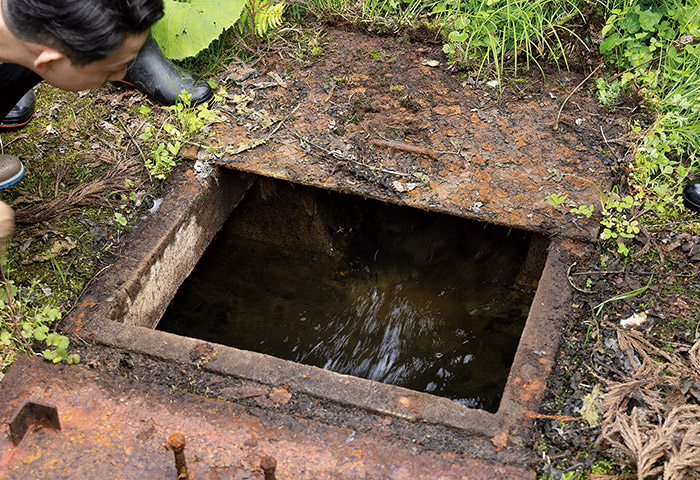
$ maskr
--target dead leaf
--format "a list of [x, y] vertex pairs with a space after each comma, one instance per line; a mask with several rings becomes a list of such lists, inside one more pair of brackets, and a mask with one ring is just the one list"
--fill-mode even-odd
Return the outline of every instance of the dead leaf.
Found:
[[286, 389], [282, 388], [274, 388], [269, 395], [270, 400], [276, 404], [276, 406], [282, 406], [288, 403], [292, 396]]
[[599, 385], [595, 385], [590, 393], [583, 397], [583, 405], [576, 410], [590, 426], [597, 426], [600, 422], [600, 415], [602, 411], [600, 404], [604, 396], [600, 389]]
[[492, 444], [496, 447], [496, 451], [499, 451], [507, 446], [508, 439], [508, 435], [504, 430], [493, 437], [491, 439]]
[[396, 192], [401, 193], [407, 192], [411, 191], [421, 184], [418, 183], [408, 182], [392, 181], [392, 187]]
[[445, 115], [450, 114], [457, 115], [461, 114], [461, 107], [458, 105], [452, 105], [450, 106], [438, 106], [433, 108], [433, 112], [439, 115]]
[[32, 258], [32, 262], [41, 262], [50, 260], [51, 258], [55, 258], [66, 254], [75, 248], [78, 244], [71, 237], [63, 237], [55, 240], [50, 247], [45, 253], [39, 254]]
[[238, 154], [243, 152], [254, 148], [267, 142], [268, 138], [257, 138], [242, 142], [235, 147], [231, 146], [226, 148], [226, 153], [232, 155]]
[[627, 318], [620, 321], [620, 326], [625, 327], [638, 327], [642, 325], [647, 319], [647, 311], [636, 313]]

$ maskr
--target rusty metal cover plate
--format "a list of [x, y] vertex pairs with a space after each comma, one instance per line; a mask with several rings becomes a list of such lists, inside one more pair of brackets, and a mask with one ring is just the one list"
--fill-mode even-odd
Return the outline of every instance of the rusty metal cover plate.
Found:
[[137, 381], [99, 373], [82, 367], [57, 366], [31, 357], [21, 357], [0, 384], [0, 418], [6, 431], [8, 421], [23, 402], [29, 399], [49, 403], [57, 408], [62, 429], [42, 428], [29, 431], [16, 447], [7, 433], [0, 435], [0, 477], [4, 479], [28, 479], [32, 478], [70, 479], [143, 478], [160, 479], [177, 478], [173, 453], [165, 448], [167, 439], [174, 433], [182, 433], [186, 439], [185, 455], [189, 472], [197, 479], [263, 479], [261, 459], [270, 456], [277, 460], [276, 479], [281, 480], [304, 479], [485, 479], [535, 479], [535, 473], [529, 469], [494, 464], [449, 453], [429, 451], [421, 447], [306, 420], [200, 397]]
[[[569, 213], [571, 206], [598, 204], [610, 180], [613, 159], [604, 155], [606, 139], [617, 138], [620, 120], [602, 113], [594, 97], [584, 88], [575, 89], [584, 77], [573, 73], [547, 72], [546, 80], [538, 73], [507, 85], [503, 89], [472, 86], [465, 75], [446, 71], [439, 45], [410, 43], [331, 28], [323, 38], [322, 56], [300, 59], [287, 51], [269, 57], [259, 76], [242, 81], [240, 89], [231, 89], [226, 110], [228, 120], [217, 127], [212, 142], [219, 145], [217, 163], [229, 168], [499, 224], [587, 240], [596, 238], [599, 222]], [[551, 193], [568, 199], [556, 208], [546, 202]], [[442, 61], [437, 68], [425, 60]]]

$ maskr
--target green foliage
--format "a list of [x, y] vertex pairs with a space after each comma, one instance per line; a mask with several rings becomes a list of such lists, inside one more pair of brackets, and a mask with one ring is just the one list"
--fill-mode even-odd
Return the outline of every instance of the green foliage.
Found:
[[527, 68], [543, 59], [557, 62], [561, 59], [566, 63], [564, 48], [566, 41], [563, 36], [576, 37], [566, 25], [572, 18], [580, 14], [575, 0], [472, 0], [456, 3], [452, 0], [446, 0], [435, 5], [434, 13], [458, 11], [454, 14], [450, 14], [446, 21], [449, 25], [447, 38], [448, 42], [443, 47], [444, 53], [453, 61], [476, 71], [477, 75], [494, 70], [497, 77], [500, 76], [506, 63], [512, 63], [516, 72], [523, 64]]
[[[191, 95], [183, 91], [176, 104], [165, 108], [170, 114], [165, 122], [158, 127], [149, 124], [138, 138], [152, 142], [153, 148], [150, 158], [146, 159], [145, 165], [152, 177], [158, 180], [165, 180], [172, 169], [178, 163], [180, 149], [187, 144], [192, 144], [192, 140], [196, 133], [212, 123], [220, 120], [219, 114], [208, 105], [201, 105], [197, 108], [191, 107]], [[216, 93], [215, 97], [211, 103], [215, 109], [222, 99], [226, 92], [222, 89]], [[141, 108], [138, 112], [147, 116], [150, 112], [150, 108]]]
[[[68, 354], [69, 340], [66, 336], [50, 331], [50, 326], [62, 317], [60, 311], [54, 306], [47, 304], [38, 307], [31, 299], [35, 295], [40, 286], [36, 285], [21, 291], [10, 279], [6, 284], [10, 295], [9, 301], [4, 286], [0, 290], [0, 345], [19, 351], [26, 351], [26, 342], [44, 347], [41, 354], [45, 359], [58, 363], [65, 360], [69, 364], [79, 363], [80, 359], [79, 354]], [[16, 317], [19, 331], [17, 331], [12, 320], [12, 316]]]
[[567, 207], [569, 213], [590, 218], [592, 215], [595, 209], [593, 205], [577, 204], [568, 198], [568, 194], [561, 195], [554, 193], [549, 193], [546, 198], [548, 204], [554, 207]]
[[635, 238], [640, 231], [640, 226], [639, 221], [633, 216], [633, 209], [640, 206], [641, 202], [629, 195], [622, 197], [613, 190], [607, 197], [602, 199], [603, 208], [602, 215], [601, 224], [603, 231], [600, 235], [601, 240], [614, 240], [617, 247], [617, 253], [627, 256], [629, 253], [629, 248], [627, 244], [627, 240]]
[[241, 17], [241, 24], [247, 24], [247, 30], [253, 33], [259, 38], [263, 38], [271, 31], [279, 27], [282, 23], [282, 19], [286, 5], [284, 1], [255, 0], [248, 0], [248, 1]]
[[115, 212], [114, 215], [114, 219], [116, 223], [122, 227], [126, 227], [128, 223], [127, 219], [123, 213], [119, 212]]
[[596, 83], [598, 99], [605, 105], [612, 106], [616, 93], [632, 86], [642, 97], [646, 108], [655, 118], [651, 125], [643, 125], [633, 120], [630, 124], [630, 134], [636, 145], [627, 166], [629, 195], [622, 198], [614, 191], [605, 200], [601, 239], [615, 241], [618, 253], [625, 255], [629, 253], [629, 240], [638, 234], [644, 222], [663, 223], [682, 214], [678, 195], [691, 173], [699, 174], [697, 151], [700, 146], [700, 74], [700, 2], [648, 0], [618, 0], [610, 11], [602, 33], [604, 39], [599, 49], [614, 66], [626, 69], [610, 83], [600, 79]]
[[637, 66], [651, 61], [662, 54], [671, 42], [683, 35], [700, 36], [700, 5], [689, 1], [687, 6], [680, 0], [673, 1], [629, 1], [619, 8], [612, 9], [601, 33], [604, 39], [600, 46], [600, 52], [608, 57], [610, 61], [621, 67]]
[[615, 79], [609, 82], [601, 77], [596, 80], [596, 96], [601, 105], [609, 107], [612, 107], [619, 97], [622, 92], [621, 81], [617, 79]]
[[224, 30], [232, 27], [239, 18], [247, 0], [164, 0], [165, 16], [152, 27], [152, 33], [165, 55], [171, 59], [182, 59], [193, 56], [207, 48], [212, 41], [219, 37]]

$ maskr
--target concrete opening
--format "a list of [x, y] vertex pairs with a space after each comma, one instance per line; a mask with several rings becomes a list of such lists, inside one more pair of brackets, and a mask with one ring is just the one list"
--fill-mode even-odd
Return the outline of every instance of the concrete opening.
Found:
[[[470, 251], [478, 249], [471, 243], [477, 232], [491, 239], [488, 249], [501, 246], [502, 238], [515, 239], [514, 253], [505, 261], [510, 277], [496, 277], [495, 286], [505, 285], [508, 293], [536, 291], [527, 313], [527, 301], [514, 302], [527, 316], [519, 336], [513, 362], [505, 369], [491, 404], [473, 402], [475, 407], [423, 391], [430, 382], [408, 388], [344, 374], [246, 349], [226, 346], [219, 336], [208, 341], [156, 329], [181, 284], [186, 280], [228, 218], [244, 217], [245, 200], [285, 198], [288, 205], [268, 221], [283, 233], [275, 241], [289, 249], [328, 255], [332, 244], [340, 252], [353, 242], [328, 227], [335, 215], [344, 226], [357, 203], [371, 205], [370, 200], [355, 189], [348, 190], [355, 196], [343, 196], [325, 189], [306, 189], [303, 182], [277, 183], [269, 178], [222, 168], [215, 177], [199, 180], [190, 171], [176, 175], [157, 212], [147, 214], [133, 227], [113, 267], [103, 271], [62, 326], [71, 333], [122, 352], [145, 356], [165, 365], [196, 367], [197, 376], [215, 375], [218, 380], [203, 386], [202, 394], [215, 394], [235, 402], [248, 398], [251, 392], [286, 392], [292, 399], [283, 406], [270, 399], [274, 407], [295, 415], [303, 405], [305, 414], [327, 421], [329, 413], [343, 425], [352, 418], [352, 422], [379, 421], [386, 416], [410, 423], [410, 428], [399, 435], [421, 435], [426, 445], [443, 441], [460, 444], [454, 448], [483, 458], [483, 440], [493, 448], [491, 438], [502, 438], [505, 430], [510, 440], [528, 435], [532, 412], [538, 409], [559, 341], [559, 323], [570, 301], [570, 293], [560, 287], [566, 280], [566, 269], [580, 246], [570, 240], [483, 223], [474, 231], [451, 227], [464, 242], [460, 248]], [[404, 215], [462, 222], [468, 220], [457, 215], [433, 217], [428, 204], [425, 209], [411, 209]], [[496, 263], [490, 261], [479, 263], [471, 278], [479, 278]], [[393, 213], [375, 218], [373, 223], [393, 228]], [[310, 234], [291, 239], [285, 221]], [[392, 212], [401, 205], [378, 203], [368, 210]], [[400, 268], [409, 268], [403, 253], [414, 251], [400, 241]], [[251, 227], [248, 233], [254, 240], [264, 233]], [[483, 371], [491, 375], [491, 363], [478, 372], [483, 378]], [[333, 198], [333, 202], [317, 202], [317, 196]], [[477, 395], [445, 395], [454, 398], [473, 398]], [[437, 437], [436, 428], [446, 428], [445, 435]], [[338, 267], [341, 276], [352, 269]], [[268, 405], [262, 397], [251, 401]], [[375, 257], [370, 247], [365, 257]], [[285, 196], [286, 189], [297, 196]], [[400, 239], [410, 237], [401, 231]]]
[[543, 267], [546, 239], [533, 233], [260, 177], [235, 209], [178, 292], [158, 326], [160, 330], [264, 354], [341, 373], [442, 396], [468, 407], [496, 412]]

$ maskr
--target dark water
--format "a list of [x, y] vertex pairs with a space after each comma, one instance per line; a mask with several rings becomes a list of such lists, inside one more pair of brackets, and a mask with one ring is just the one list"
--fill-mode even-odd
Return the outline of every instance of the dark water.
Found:
[[281, 184], [271, 193], [252, 192], [236, 210], [175, 297], [158, 328], [162, 330], [266, 354], [306, 364], [447, 397], [464, 405], [496, 411], [534, 292], [522, 292], [514, 287], [530, 242], [531, 234], [407, 208]]

